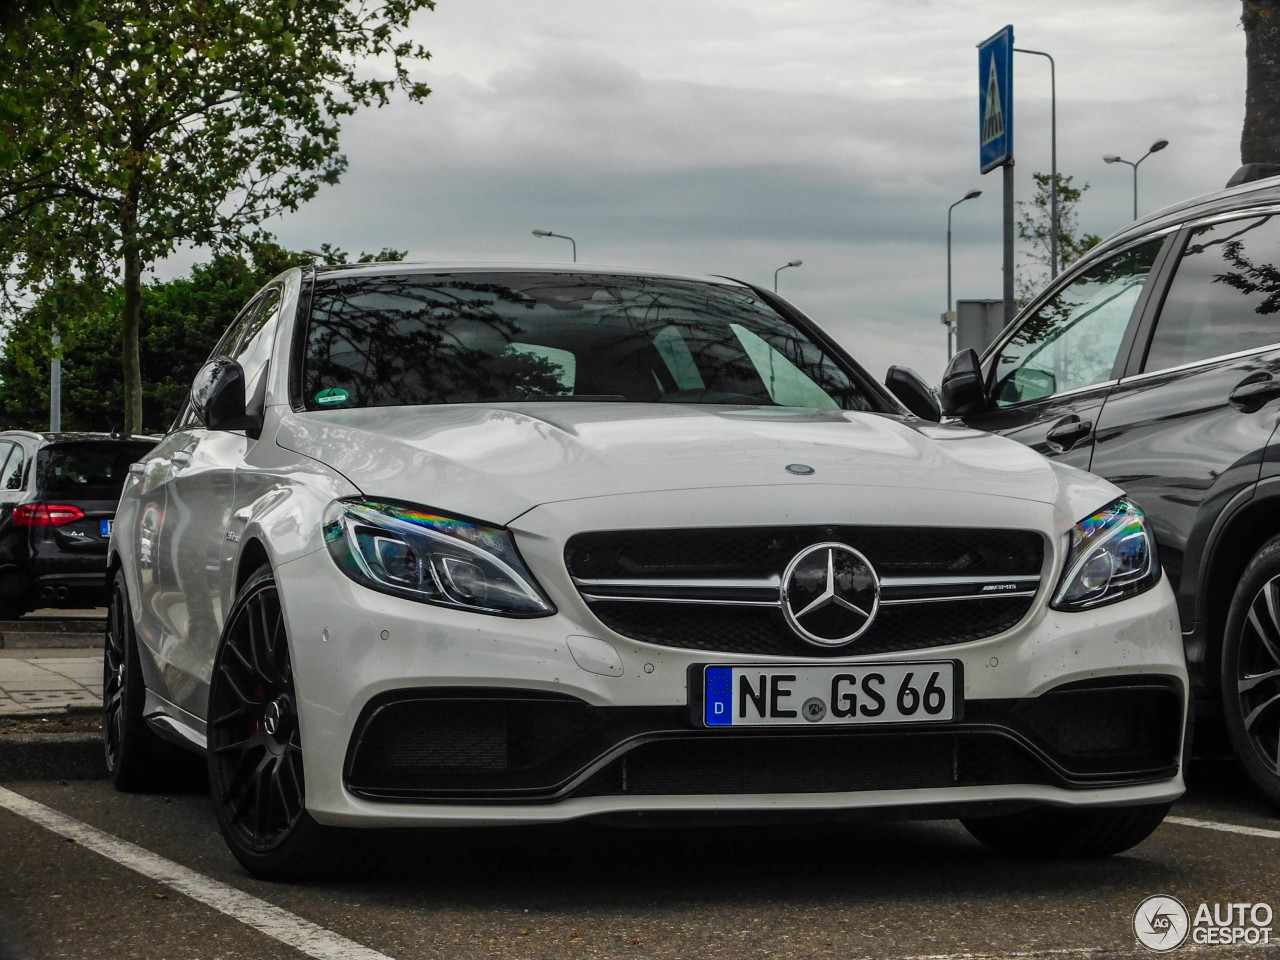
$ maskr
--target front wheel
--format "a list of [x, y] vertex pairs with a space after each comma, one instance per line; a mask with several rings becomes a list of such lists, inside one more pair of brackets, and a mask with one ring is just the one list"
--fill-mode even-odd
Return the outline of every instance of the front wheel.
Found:
[[306, 812], [302, 741], [288, 639], [277, 588], [269, 567], [263, 567], [251, 576], [240, 591], [228, 617], [215, 658], [208, 708], [208, 756], [211, 791], [219, 828], [237, 860], [251, 872], [268, 880], [299, 880], [327, 876], [344, 868], [350, 844], [347, 832], [321, 826]]
[[1229, 609], [1223, 641], [1221, 676], [1224, 722], [1235, 754], [1256, 786], [1274, 803], [1280, 804], [1280, 536], [1264, 544], [1244, 570]]
[[1001, 816], [962, 819], [962, 823], [975, 838], [1002, 855], [1026, 858], [1062, 859], [1071, 858], [1100, 858], [1123, 852], [1144, 840], [1158, 827], [1172, 805], [1163, 803], [1150, 805], [1093, 809], [1039, 808]]

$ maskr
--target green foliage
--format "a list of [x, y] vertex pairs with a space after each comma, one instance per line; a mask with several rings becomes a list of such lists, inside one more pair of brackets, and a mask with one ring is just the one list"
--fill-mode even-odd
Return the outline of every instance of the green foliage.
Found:
[[[1052, 175], [1035, 171], [1032, 175], [1036, 186], [1036, 193], [1031, 201], [1017, 201], [1016, 229], [1018, 238], [1025, 245], [1022, 252], [1026, 262], [1019, 266], [1016, 281], [1017, 295], [1020, 303], [1025, 304], [1049, 282], [1051, 270]], [[1077, 207], [1082, 196], [1090, 187], [1086, 182], [1079, 187], [1072, 186], [1073, 177], [1058, 173], [1059, 270], [1073, 263], [1102, 239], [1097, 234], [1079, 234]]]
[[[341, 119], [361, 107], [385, 104], [396, 89], [417, 102], [430, 91], [409, 75], [409, 64], [429, 57], [424, 48], [399, 39], [414, 11], [434, 6], [431, 0], [385, 0], [363, 4], [331, 0], [46, 0], [12, 9], [0, 27], [0, 269], [16, 277], [12, 290], [33, 299], [74, 277], [90, 288], [106, 289], [105, 277], [124, 276], [120, 312], [126, 426], [140, 414], [139, 294], [144, 267], [172, 253], [179, 243], [222, 250], [262, 240], [259, 224], [312, 198], [321, 185], [336, 183], [347, 164], [337, 144]], [[365, 77], [358, 67], [377, 61], [380, 71]]]
[[[13, 325], [0, 362], [0, 428], [48, 429], [50, 364], [53, 354], [51, 335], [55, 322], [64, 332], [60, 351], [62, 358], [62, 419], [64, 430], [107, 430], [122, 423], [123, 390], [119, 375], [121, 331], [118, 319], [124, 291], [118, 284], [102, 290], [80, 283], [49, 288]], [[271, 242], [255, 244], [251, 260], [234, 253], [217, 254], [209, 263], [196, 265], [188, 277], [142, 286], [139, 349], [142, 377], [143, 432], [165, 433], [187, 397], [193, 376], [237, 314], [263, 284], [290, 266], [310, 264], [312, 257], [289, 252]], [[378, 255], [362, 254], [358, 262], [404, 259], [404, 252], [383, 249]], [[335, 264], [348, 262], [346, 253], [327, 246]]]

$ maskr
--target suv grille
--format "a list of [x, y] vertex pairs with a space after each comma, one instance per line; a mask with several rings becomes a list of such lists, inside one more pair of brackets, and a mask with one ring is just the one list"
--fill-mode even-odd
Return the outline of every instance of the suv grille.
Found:
[[[987, 638], [1014, 627], [1029, 611], [1039, 586], [1045, 539], [1035, 531], [828, 526], [590, 532], [573, 536], [565, 547], [566, 566], [582, 596], [602, 623], [626, 637], [670, 647], [775, 656], [834, 657], [921, 649]], [[821, 645], [804, 640], [786, 623], [780, 596], [781, 579], [791, 560], [808, 546], [831, 542], [846, 544], [864, 555], [880, 577], [880, 608], [870, 628], [848, 644]]]

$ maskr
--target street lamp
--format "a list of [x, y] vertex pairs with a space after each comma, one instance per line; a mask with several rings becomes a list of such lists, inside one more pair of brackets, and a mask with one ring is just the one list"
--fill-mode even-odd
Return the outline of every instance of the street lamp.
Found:
[[1105, 155], [1102, 159], [1108, 164], [1123, 163], [1132, 167], [1133, 173], [1133, 219], [1136, 220], [1138, 216], [1138, 188], [1137, 169], [1139, 164], [1153, 153], [1158, 152], [1167, 147], [1169, 142], [1163, 138], [1153, 143], [1147, 152], [1136, 162], [1128, 161], [1115, 154]]
[[956, 206], [964, 202], [981, 196], [982, 191], [975, 189], [969, 191], [959, 200], [951, 204], [948, 209], [947, 220], [947, 309], [943, 316], [943, 322], [947, 327], [948, 361], [953, 355], [953, 339], [955, 331], [956, 314], [953, 308], [952, 293], [952, 258], [951, 254], [952, 222], [952, 212]]
[[804, 261], [797, 259], [788, 262], [775, 270], [773, 289], [776, 294], [778, 287], [778, 275], [782, 269], [801, 266]]
[[1038, 55], [1048, 59], [1050, 67], [1051, 91], [1051, 163], [1050, 260], [1051, 279], [1056, 278], [1059, 264], [1059, 239], [1060, 228], [1058, 212], [1059, 185], [1056, 158], [1056, 72], [1054, 59], [1048, 52], [1014, 47], [1014, 52]]
[[537, 237], [555, 237], [568, 240], [572, 243], [572, 251], [573, 261], [577, 262], [576, 251], [576, 241], [571, 237], [555, 233], [551, 231], [537, 229], [533, 229], [532, 234]]

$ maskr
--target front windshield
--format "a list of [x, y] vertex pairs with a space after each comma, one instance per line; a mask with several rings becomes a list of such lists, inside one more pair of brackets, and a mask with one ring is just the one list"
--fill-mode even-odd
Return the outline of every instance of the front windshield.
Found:
[[536, 400], [599, 400], [767, 405], [869, 410], [873, 405], [853, 378], [820, 346], [748, 290], [727, 285], [612, 275], [534, 273], [331, 276], [317, 280], [313, 295], [302, 381], [306, 409]]

